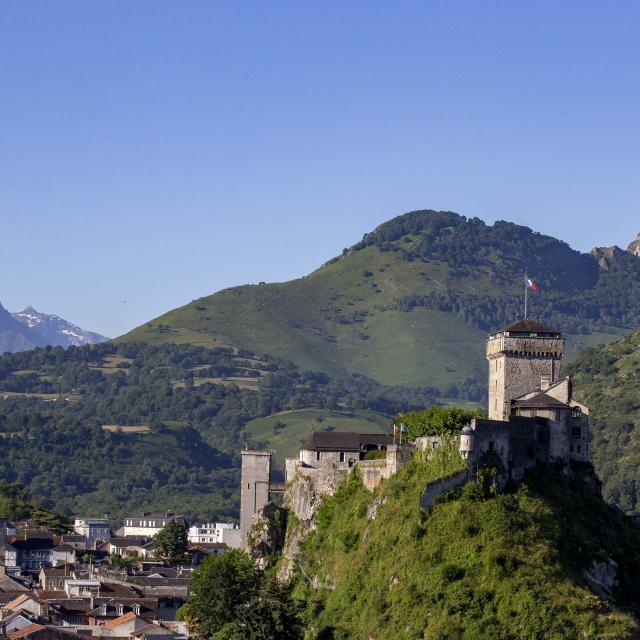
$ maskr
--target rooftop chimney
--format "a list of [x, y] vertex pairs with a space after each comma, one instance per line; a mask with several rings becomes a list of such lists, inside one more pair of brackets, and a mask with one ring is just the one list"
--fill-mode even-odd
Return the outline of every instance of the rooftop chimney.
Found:
[[549, 389], [550, 385], [550, 376], [545, 374], [541, 376], [541, 380], [540, 387], [541, 391], [546, 391]]

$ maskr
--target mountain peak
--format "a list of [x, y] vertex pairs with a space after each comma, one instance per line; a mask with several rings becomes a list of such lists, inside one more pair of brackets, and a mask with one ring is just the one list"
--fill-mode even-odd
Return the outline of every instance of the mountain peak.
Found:
[[30, 345], [25, 346], [22, 342], [14, 349], [9, 346], [9, 350], [23, 350], [37, 346], [47, 345], [68, 347], [73, 345], [79, 346], [107, 341], [106, 337], [83, 329], [54, 314], [47, 314], [37, 311], [33, 306], [29, 305], [12, 314], [13, 320], [27, 330]]

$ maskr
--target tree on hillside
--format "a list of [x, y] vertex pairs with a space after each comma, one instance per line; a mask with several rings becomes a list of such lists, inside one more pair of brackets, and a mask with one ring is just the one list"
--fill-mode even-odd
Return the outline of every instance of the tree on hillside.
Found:
[[425, 436], [433, 436], [457, 433], [474, 418], [485, 418], [484, 412], [480, 409], [470, 411], [455, 407], [439, 407], [434, 405], [423, 411], [397, 415], [395, 419], [396, 425], [401, 423], [406, 427], [409, 439]]
[[31, 513], [31, 518], [32, 524], [35, 528], [50, 531], [59, 534], [68, 533], [74, 529], [70, 520], [66, 515], [53, 513], [47, 510], [37, 509]]
[[171, 564], [184, 560], [188, 550], [188, 538], [186, 529], [178, 523], [174, 522], [169, 522], [163, 529], [154, 536], [155, 555], [160, 559]]
[[260, 585], [260, 574], [249, 556], [239, 550], [232, 550], [226, 553], [205, 558], [201, 565], [194, 573], [191, 583], [191, 600], [178, 611], [179, 619], [186, 621], [199, 638], [211, 638], [215, 633], [220, 631], [228, 624], [235, 622], [238, 608], [245, 607], [257, 597]]

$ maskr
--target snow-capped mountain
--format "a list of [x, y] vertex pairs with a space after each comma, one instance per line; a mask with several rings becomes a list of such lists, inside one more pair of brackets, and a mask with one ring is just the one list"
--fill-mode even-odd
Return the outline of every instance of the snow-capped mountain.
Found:
[[12, 314], [13, 318], [27, 327], [41, 338], [45, 344], [55, 346], [79, 346], [107, 341], [109, 338], [96, 333], [85, 330], [56, 315], [42, 313], [29, 306]]
[[55, 315], [43, 314], [30, 307], [24, 309], [13, 314], [9, 313], [0, 303], [0, 354], [7, 351], [14, 352], [29, 350], [36, 347], [49, 345], [67, 347], [73, 345], [80, 346], [86, 344], [102, 342], [109, 339], [104, 336], [84, 330], [77, 326]]

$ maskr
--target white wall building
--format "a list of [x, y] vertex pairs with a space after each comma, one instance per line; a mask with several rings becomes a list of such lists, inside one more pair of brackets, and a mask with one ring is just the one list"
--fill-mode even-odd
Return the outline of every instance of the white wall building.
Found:
[[125, 518], [122, 530], [124, 536], [144, 536], [150, 538], [157, 534], [170, 522], [176, 522], [185, 528], [186, 524], [185, 517], [171, 512], [159, 513], [151, 513], [145, 512], [138, 515]]
[[238, 525], [227, 523], [205, 523], [190, 527], [188, 531], [188, 539], [191, 544], [214, 543], [225, 543], [228, 547], [235, 548], [240, 547], [240, 531]]
[[74, 531], [79, 534], [84, 536], [87, 541], [87, 549], [94, 549], [97, 541], [104, 542], [110, 539], [111, 535], [108, 521], [106, 519], [94, 518], [81, 518], [74, 521]]

